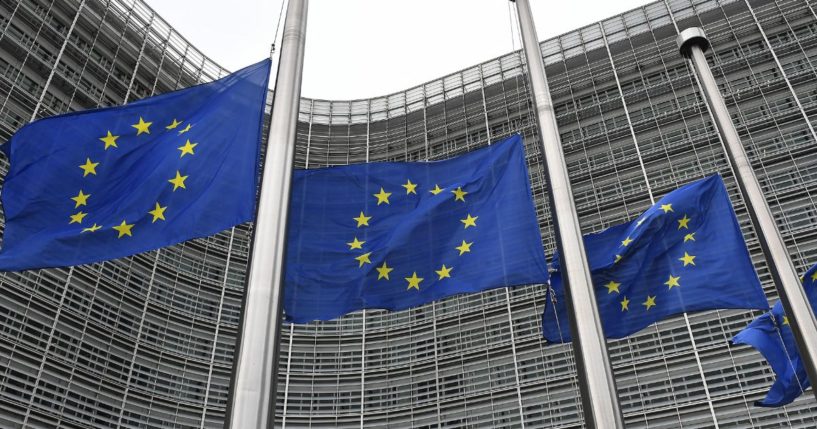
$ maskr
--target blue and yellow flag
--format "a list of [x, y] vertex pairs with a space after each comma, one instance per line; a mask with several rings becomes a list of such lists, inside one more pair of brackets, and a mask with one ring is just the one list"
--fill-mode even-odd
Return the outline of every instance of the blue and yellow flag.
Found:
[[411, 163], [371, 163], [294, 172], [291, 199], [284, 304], [287, 319], [296, 323], [331, 319], [356, 310], [370, 308], [394, 310], [406, 309], [452, 295], [514, 285], [541, 283], [547, 281], [547, 270], [529, 184], [521, 137], [517, 135], [496, 144], [446, 161]]
[[[633, 221], [612, 227], [599, 233], [586, 235], [584, 240], [605, 336], [610, 339], [625, 337], [669, 316], [685, 312], [731, 308], [762, 309], [769, 307], [753, 266], [723, 182], [718, 174], [687, 185], [671, 192]], [[571, 340], [565, 295], [560, 273], [558, 256], [554, 256], [555, 273], [551, 276], [551, 296], [543, 315], [543, 335], [550, 342], [566, 342]]]
[[212, 234], [251, 219], [253, 215], [260, 141], [270, 61], [265, 60], [214, 82], [141, 100], [124, 106], [72, 113], [38, 120], [21, 128], [3, 148], [10, 159], [10, 170], [3, 185], [2, 200], [5, 215], [5, 229], [0, 257], [0, 270], [19, 270], [91, 263], [130, 255]]
[[[770, 311], [758, 317], [734, 337], [733, 343], [750, 345], [759, 351], [769, 363], [777, 377], [763, 400], [755, 402], [756, 406], [771, 407], [777, 407], [789, 404], [802, 394], [810, 385], [806, 371], [797, 349], [795, 339], [781, 303], [777, 302]], [[813, 265], [803, 277], [802, 283], [813, 311], [817, 302], [817, 265]]]

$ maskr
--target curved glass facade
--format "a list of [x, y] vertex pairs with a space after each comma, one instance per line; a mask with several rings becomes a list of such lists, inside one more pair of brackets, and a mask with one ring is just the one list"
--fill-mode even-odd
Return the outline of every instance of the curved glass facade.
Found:
[[[714, 46], [708, 57], [798, 268], [817, 262], [817, 135], [813, 125], [817, 111], [817, 14], [812, 3], [800, 0], [662, 0], [541, 43], [581, 223], [588, 233], [634, 217], [671, 188], [716, 171], [724, 175], [769, 299], [777, 299], [755, 237], [690, 66], [678, 54], [674, 39], [680, 28], [703, 26]], [[0, 281], [0, 427], [219, 427], [223, 424], [247, 265], [249, 225], [243, 225], [218, 235], [119, 260], [72, 268], [1, 274]], [[329, 322], [283, 326], [276, 422], [284, 427], [581, 427], [581, 404], [571, 345], [548, 345], [541, 339], [540, 316], [547, 301], [541, 285], [455, 297], [403, 312], [364, 311]], [[188, 43], [140, 0], [0, 0], [0, 142], [32, 117], [126, 101], [216, 78], [227, 73]], [[295, 167], [310, 168], [371, 161], [442, 159], [474, 149], [515, 132], [524, 133], [534, 197], [548, 255], [554, 248], [542, 163], [522, 59], [518, 51], [387, 97], [349, 101], [301, 100]], [[752, 407], [772, 381], [772, 371], [752, 349], [730, 346], [729, 339], [757, 314], [732, 310], [691, 314], [670, 319], [609, 345], [627, 427], [815, 427], [817, 408], [810, 394], [779, 410]]]
[[[214, 236], [120, 260], [78, 267], [2, 274], [0, 283], [0, 428], [205, 427], [219, 427], [223, 423], [242, 296], [248, 241], [246, 225]], [[142, 2], [86, 0], [0, 1], [0, 140], [4, 141], [37, 110], [37, 117], [73, 110], [116, 104], [210, 80], [227, 73], [188, 43]], [[7, 160], [3, 159], [2, 170], [8, 169]]]

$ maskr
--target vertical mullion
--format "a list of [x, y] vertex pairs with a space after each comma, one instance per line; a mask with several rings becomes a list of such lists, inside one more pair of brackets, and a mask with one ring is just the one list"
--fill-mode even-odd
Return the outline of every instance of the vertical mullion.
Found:
[[[0, 105], [0, 113], [5, 112], [7, 104], [12, 94], [17, 87], [17, 83], [23, 74], [23, 70], [31, 54], [31, 47], [26, 45], [26, 53], [20, 64], [19, 70], [17, 72], [14, 79], [10, 81], [10, 85], [9, 90], [4, 99], [2, 105]], [[40, 24], [35, 35], [34, 34], [33, 40], [39, 39], [42, 31], [45, 26], [45, 19], [41, 19]], [[55, 0], [52, 0], [46, 12], [46, 14], [50, 12], [53, 6]], [[11, 24], [11, 16], [7, 27]], [[15, 7], [15, 12], [18, 10]]]
[[[137, 0], [134, 0], [131, 4], [128, 10], [127, 17], [123, 25], [122, 30], [116, 45], [116, 49], [111, 60], [111, 65], [106, 74], [105, 80], [101, 89], [100, 94], [96, 102], [96, 106], [98, 107], [102, 104], [111, 76], [116, 71], [116, 63], [124, 40], [133, 15], [133, 11]], [[101, 22], [99, 26], [103, 26]]]
[[287, 356], [287, 362], [285, 382], [284, 396], [284, 400], [282, 414], [282, 429], [286, 428], [287, 409], [288, 405], [290, 383], [292, 354], [294, 334], [294, 323], [289, 323], [289, 342]]
[[797, 105], [800, 112], [806, 123], [814, 141], [817, 141], [817, 133], [812, 125], [798, 96], [793, 86], [788, 78], [787, 74], [781, 63], [760, 22], [753, 8], [748, 0], [744, 0], [745, 3], [764, 42], [769, 49], [769, 51], [776, 66], [780, 71], [784, 81], [794, 100]]
[[213, 344], [210, 355], [209, 361], [207, 378], [204, 399], [202, 403], [202, 411], [200, 429], [205, 429], [206, 415], [208, 408], [208, 404], [211, 388], [212, 378], [215, 362], [215, 356], [218, 345], [218, 338], [222, 322], [222, 314], [227, 286], [228, 277], [234, 242], [235, 231], [236, 227], [232, 227], [230, 231], [230, 236], [229, 240], [224, 274], [221, 286], [221, 292], [219, 301], [218, 314], [213, 335]]
[[137, 335], [133, 343], [133, 354], [125, 380], [125, 391], [122, 398], [119, 409], [119, 414], [117, 422], [117, 427], [121, 427], [128, 398], [132, 384], [133, 374], [140, 343], [143, 334], [145, 321], [147, 317], [151, 294], [155, 281], [156, 272], [162, 249], [157, 249], [154, 255], [154, 261], [146, 292], [144, 298], [144, 303], [139, 321], [139, 327], [137, 331]]
[[123, 104], [127, 104], [130, 95], [132, 91], [132, 87], [135, 81], [148, 39], [149, 39], [151, 29], [156, 15], [155, 12], [151, 12], [150, 19], [148, 25], [145, 29], [144, 38], [141, 45], [133, 70], [130, 81], [127, 88], [126, 94], [123, 101]]
[[[360, 428], [363, 429], [365, 417], [365, 375], [366, 367], [365, 363], [366, 359], [366, 322], [367, 310], [363, 308], [362, 313], [361, 349], [361, 361], [360, 368], [361, 374], [360, 381], [361, 385], [360, 398]], [[370, 134], [371, 112], [371, 102], [369, 101], [367, 112], [366, 146], [365, 162], [368, 163], [370, 160]], [[350, 103], [349, 110], [349, 125], [347, 128], [347, 143], [349, 140], [349, 132], [351, 125], [351, 119], [352, 109]]]
[[51, 82], [61, 60], [77, 22], [84, 8], [86, 0], [81, 0], [80, 4], [65, 37], [64, 41], [58, 53], [54, 63], [44, 84], [43, 83], [43, 88], [31, 116], [30, 121], [34, 121], [38, 113]]
[[32, 411], [34, 407], [34, 401], [37, 396], [38, 387], [42, 378], [49, 355], [49, 350], [52, 344], [59, 320], [61, 316], [68, 289], [72, 279], [74, 271], [74, 266], [69, 268], [68, 273], [59, 302], [56, 307], [56, 311], [54, 315], [52, 324], [49, 330], [48, 338], [45, 345], [40, 363], [34, 383], [31, 390], [31, 394], [27, 405], [25, 415], [22, 423], [22, 427], [26, 427]]

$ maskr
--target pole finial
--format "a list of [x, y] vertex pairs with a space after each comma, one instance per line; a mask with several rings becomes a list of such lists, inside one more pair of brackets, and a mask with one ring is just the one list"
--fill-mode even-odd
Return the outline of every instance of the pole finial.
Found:
[[700, 46], [703, 52], [708, 51], [710, 44], [702, 28], [698, 27], [690, 27], [680, 32], [676, 40], [681, 54], [688, 58], [690, 50], [689, 52], [691, 46], [696, 45]]

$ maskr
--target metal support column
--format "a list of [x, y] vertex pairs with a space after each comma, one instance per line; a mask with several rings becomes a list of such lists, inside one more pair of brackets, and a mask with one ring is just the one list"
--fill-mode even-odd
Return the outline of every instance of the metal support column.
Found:
[[297, 121], [299, 109], [306, 31], [308, 0], [289, 0], [282, 40], [267, 143], [262, 182], [254, 231], [238, 353], [236, 357], [229, 412], [228, 427], [235, 429], [254, 428], [272, 428], [274, 424], [279, 344], [281, 325], [283, 279], [285, 259], [287, 217], [288, 213]]
[[[802, 361], [812, 385], [817, 381], [817, 323], [807, 297], [801, 285], [785, 244], [776, 226], [775, 221], [739, 136], [731, 120], [729, 112], [705, 57], [704, 52], [710, 47], [709, 42], [701, 28], [693, 27], [680, 32], [677, 41], [681, 54], [691, 60], [710, 108], [717, 127], [722, 135], [725, 149], [752, 222], [758, 234], [758, 239], [768, 264], [774, 282], [776, 286], [793, 332]], [[813, 394], [817, 397], [817, 390], [813, 390]]]
[[[58, 53], [54, 63], [45, 83], [31, 116], [30, 121], [34, 121], [42, 105], [43, 101], [55, 73], [56, 73], [60, 61], [73, 33], [73, 31], [85, 5], [86, 0], [82, 0], [79, 5], [77, 11], [67, 32], [64, 40]], [[63, 112], [55, 112], [59, 114]], [[9, 26], [11, 21], [9, 20]], [[70, 105], [68, 107], [70, 110]]]
[[[153, 11], [147, 26], [144, 29], [144, 37], [132, 73], [123, 102], [123, 104], [127, 104], [131, 95], [138, 71], [141, 64], [147, 42], [150, 37], [150, 32], [157, 14]], [[159, 74], [157, 72], [157, 80]], [[200, 79], [196, 80], [200, 82]]]
[[610, 363], [579, 222], [551, 98], [546, 78], [544, 64], [528, 0], [515, 0], [534, 104], [539, 125], [551, 203], [551, 211], [556, 227], [556, 242], [561, 255], [562, 273], [569, 307], [573, 345], [582, 397], [585, 424], [592, 428], [624, 428], [623, 420], [618, 401], [614, 377]]

